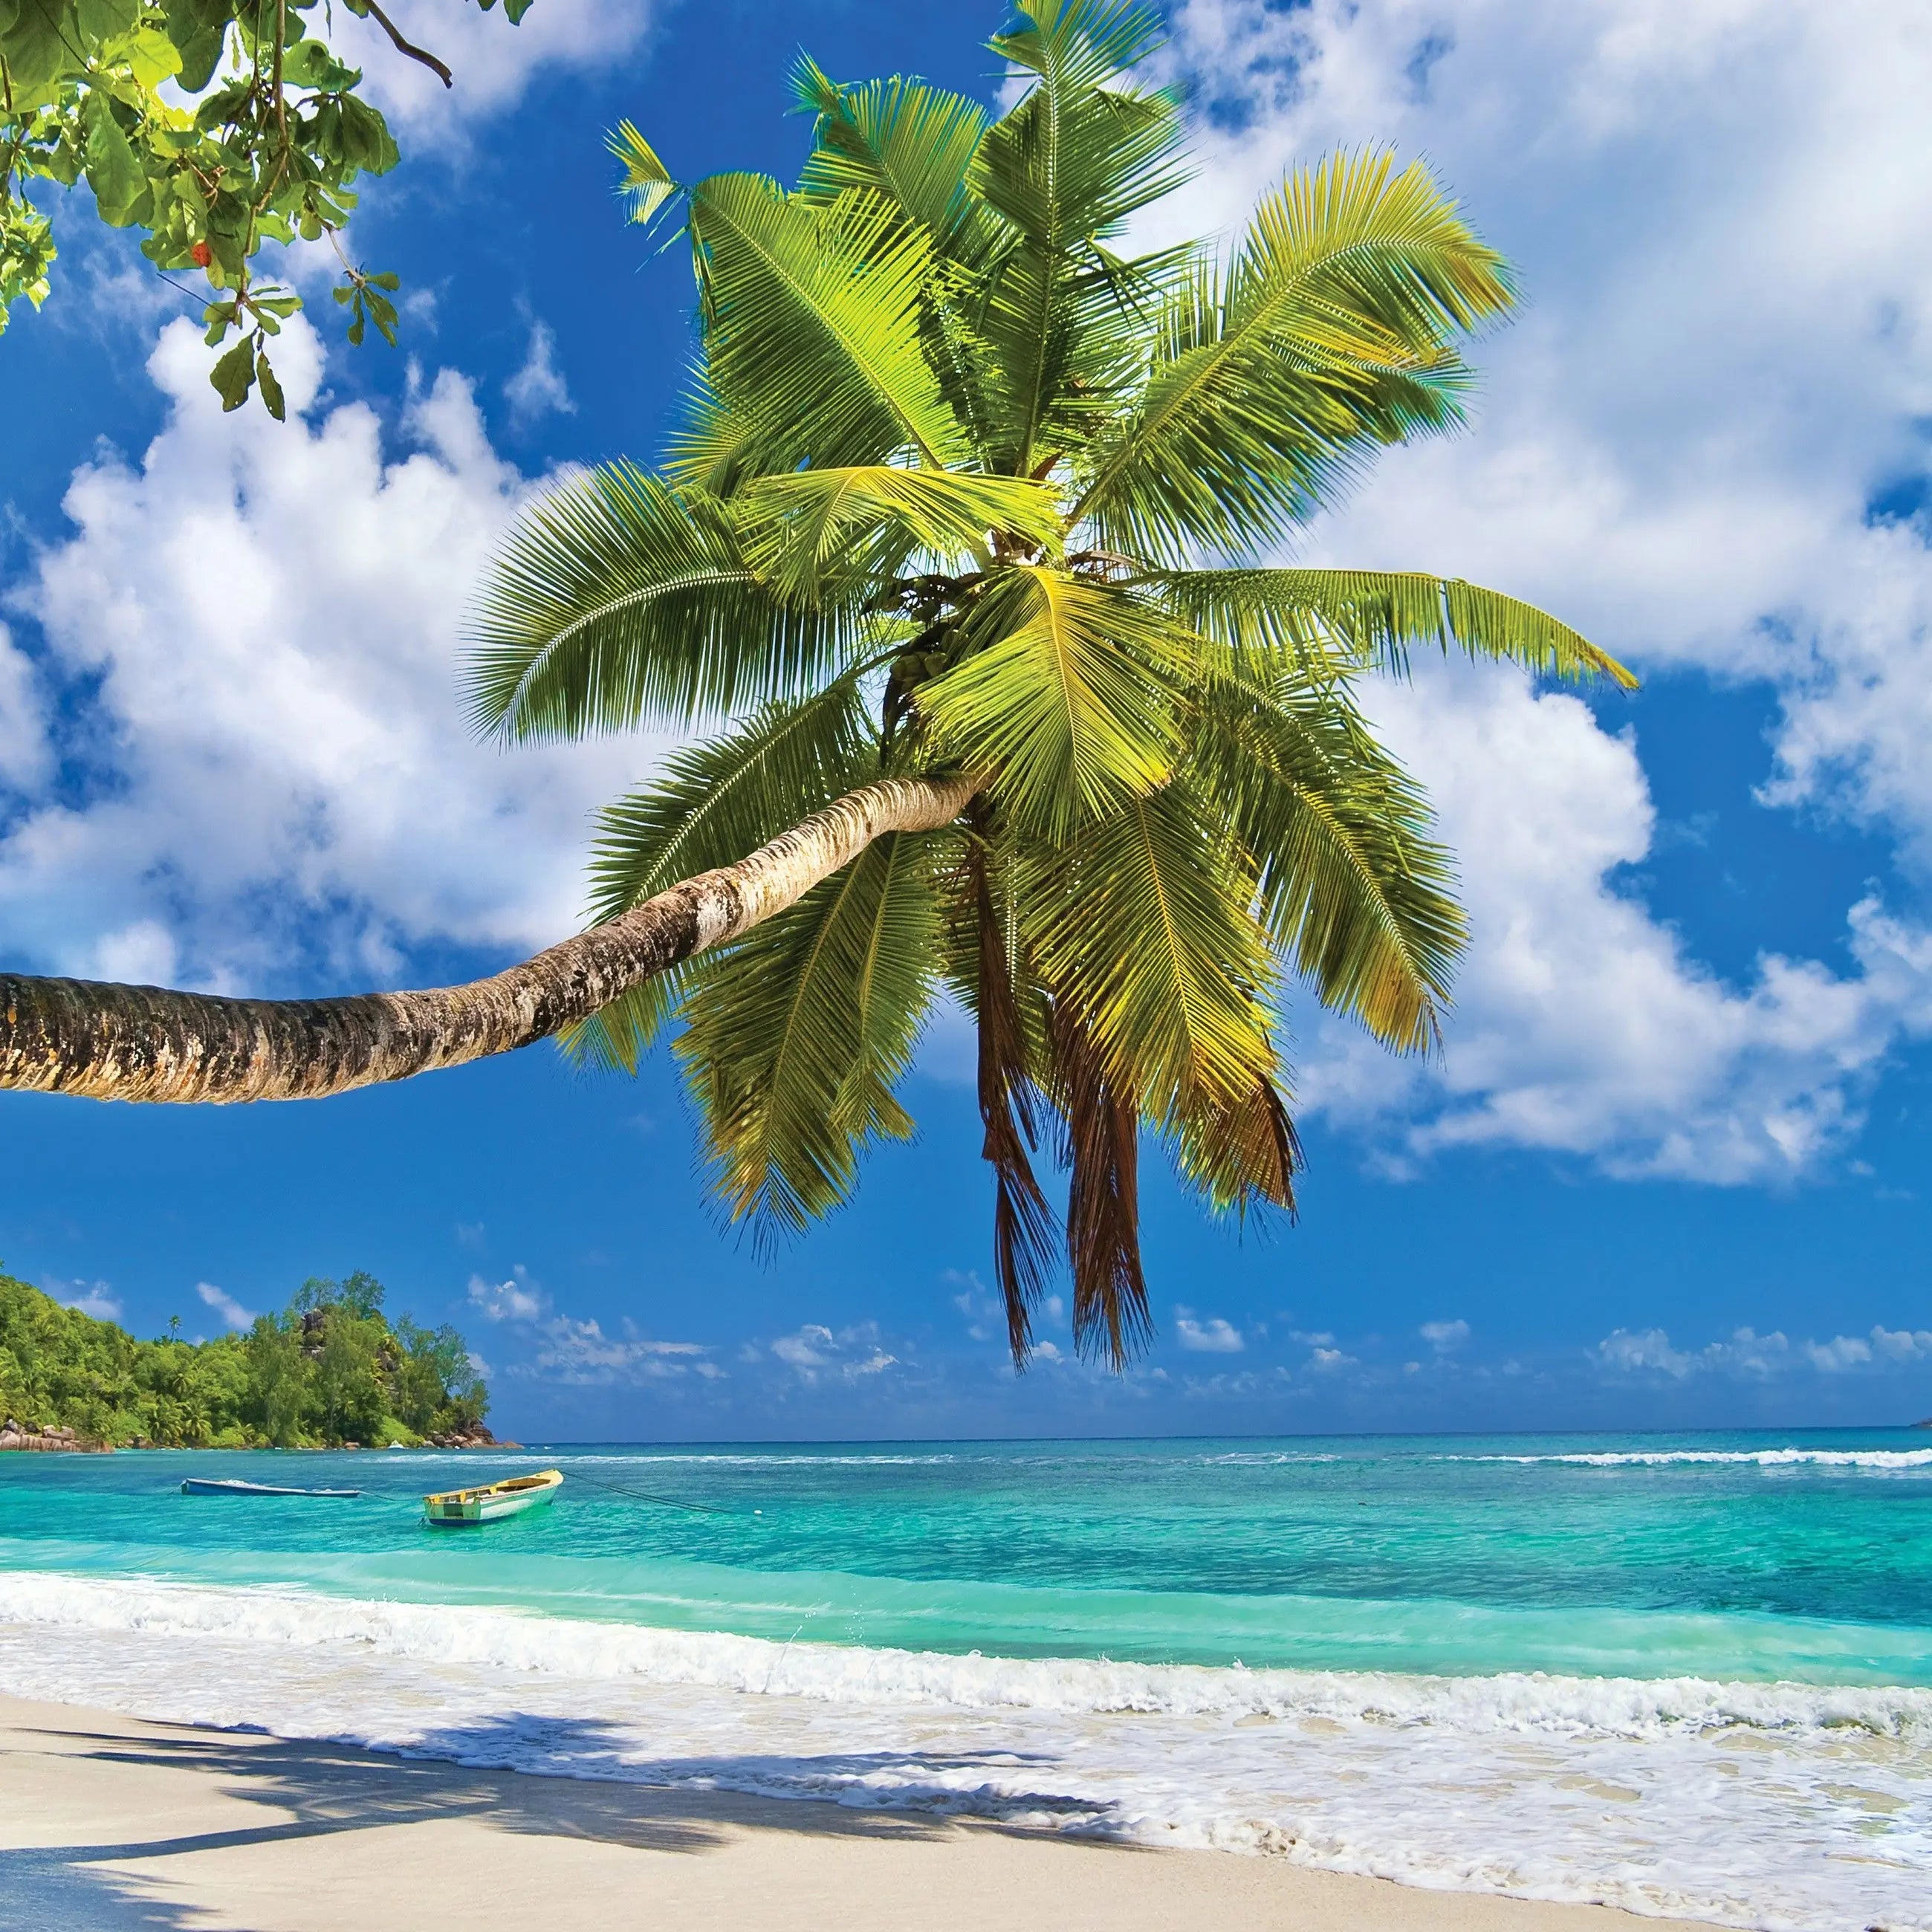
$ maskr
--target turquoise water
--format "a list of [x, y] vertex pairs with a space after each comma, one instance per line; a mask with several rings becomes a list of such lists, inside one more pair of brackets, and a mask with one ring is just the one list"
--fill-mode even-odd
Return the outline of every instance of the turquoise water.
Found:
[[[11, 1457], [0, 1460], [0, 1566], [221, 1585], [294, 1585], [349, 1597], [508, 1606], [546, 1614], [776, 1638], [1006, 1655], [1467, 1674], [1510, 1671], [1932, 1685], [1932, 1444], [1921, 1432], [1828, 1432], [1647, 1437], [1351, 1438], [1274, 1441], [542, 1448], [508, 1455], [125, 1453], [106, 1458]], [[415, 1508], [422, 1491], [548, 1463], [566, 1470], [566, 1490], [554, 1508], [475, 1533], [429, 1531]], [[356, 1502], [187, 1498], [177, 1487], [187, 1472], [363, 1489]], [[708, 1506], [692, 1514], [613, 1492], [613, 1484]]]
[[[1932, 1438], [1918, 1431], [1772, 1434], [528, 1449], [501, 1456], [418, 1453], [0, 1456], [0, 1692], [568, 1777], [623, 1779], [980, 1815], [1046, 1830], [1259, 1852], [1418, 1884], [1585, 1900], [1774, 1932], [1932, 1932]], [[556, 1463], [567, 1480], [554, 1507], [476, 1531], [432, 1531], [421, 1522], [421, 1493]], [[355, 1501], [184, 1498], [188, 1472], [362, 1489]]]

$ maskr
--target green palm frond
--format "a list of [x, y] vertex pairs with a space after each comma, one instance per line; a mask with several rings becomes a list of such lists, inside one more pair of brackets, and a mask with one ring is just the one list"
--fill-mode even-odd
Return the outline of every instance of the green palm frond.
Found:
[[1458, 650], [1470, 657], [1514, 662], [1538, 674], [1573, 680], [1602, 677], [1625, 689], [1636, 688], [1636, 680], [1622, 664], [1566, 625], [1528, 603], [1466, 582], [1420, 573], [1300, 568], [1234, 568], [1152, 574], [1144, 581], [1159, 588], [1186, 621], [1245, 655], [1312, 669], [1322, 660], [1401, 674], [1413, 649]]
[[1191, 662], [1187, 640], [1161, 612], [1106, 584], [1036, 566], [1012, 566], [994, 575], [964, 628], [973, 655], [920, 692], [917, 702], [938, 748], [968, 770], [986, 774], [989, 794], [1022, 826], [1054, 839], [1166, 782], [1182, 748], [1178, 699]]
[[1276, 538], [1348, 476], [1360, 450], [1454, 424], [1468, 372], [1452, 346], [1454, 338], [1502, 316], [1514, 298], [1502, 258], [1480, 241], [1420, 163], [1396, 172], [1387, 153], [1338, 157], [1291, 176], [1261, 207], [1225, 277], [1207, 268], [1179, 290], [1162, 326], [1140, 404], [1095, 451], [1078, 513], [1092, 515], [1113, 546], [1170, 558], [1190, 542], [1228, 549]]
[[618, 191], [628, 221], [649, 230], [677, 193], [677, 185], [644, 136], [628, 118], [620, 122], [608, 138], [606, 146], [622, 164]]
[[849, 1198], [864, 1147], [878, 1138], [908, 1137], [913, 1126], [892, 1090], [910, 1063], [942, 962], [943, 908], [934, 879], [946, 836], [893, 834], [874, 841], [850, 866], [731, 946], [706, 971], [676, 1048], [706, 1130], [716, 1190], [732, 1220], [748, 1222], [760, 1241], [800, 1230]]
[[800, 193], [827, 202], [854, 188], [876, 193], [892, 205], [904, 220], [925, 232], [935, 254], [943, 257], [976, 253], [972, 242], [983, 248], [990, 225], [985, 209], [968, 188], [969, 174], [988, 120], [978, 102], [915, 80], [897, 76], [849, 86], [834, 82], [808, 57], [802, 56], [794, 74], [794, 91], [802, 106], [816, 116], [813, 148], [800, 175]]
[[1198, 1103], [1232, 1108], [1276, 1070], [1267, 1002], [1276, 975], [1268, 934], [1253, 914], [1257, 880], [1248, 857], [1216, 817], [1216, 800], [1182, 781], [1132, 801], [1064, 846], [1029, 856], [1018, 899], [1023, 942], [1056, 1000], [1076, 1011], [1114, 1090], [1132, 1098], [1142, 1117], [1170, 1125]]
[[747, 554], [762, 575], [790, 599], [812, 600], [830, 584], [890, 579], [915, 554], [945, 565], [964, 556], [990, 562], [990, 542], [995, 536], [1037, 549], [1058, 544], [1060, 536], [1059, 505], [1051, 490], [1029, 480], [887, 465], [834, 469], [808, 468], [760, 478], [746, 487], [737, 500]]
[[466, 674], [472, 718], [479, 729], [506, 738], [539, 740], [727, 716], [748, 702], [808, 686], [847, 662], [861, 632], [856, 613], [827, 602], [787, 604], [762, 581], [744, 554], [724, 506], [698, 494], [678, 491], [625, 463], [572, 478], [532, 506], [494, 562], [472, 617]]
[[726, 173], [702, 181], [691, 190], [691, 224], [700, 278], [709, 381], [793, 459], [831, 466], [886, 461], [904, 452], [935, 467], [964, 463], [970, 449], [922, 346], [922, 312], [932, 254], [922, 235], [908, 229], [879, 196], [854, 190], [824, 206], [788, 194], [763, 176]]
[[[729, 733], [678, 748], [652, 784], [607, 807], [601, 816], [591, 861], [591, 914], [598, 922], [614, 918], [681, 880], [739, 860], [878, 772], [877, 732], [863, 705], [860, 674], [854, 670], [805, 699], [770, 704]], [[703, 955], [644, 983], [562, 1037], [566, 1052], [583, 1064], [633, 1072], [685, 994], [712, 963]]]
[[1151, 262], [1132, 272], [1103, 247], [1132, 215], [1185, 179], [1179, 104], [1171, 94], [1126, 86], [1122, 76], [1160, 42], [1158, 17], [1139, 5], [1042, 0], [1020, 10], [1030, 23], [1019, 33], [995, 38], [993, 49], [1039, 78], [1018, 104], [986, 132], [976, 157], [973, 188], [1006, 230], [989, 260], [977, 326], [992, 354], [991, 431], [1000, 466], [1030, 474], [1078, 434], [1077, 425], [1115, 406], [1115, 392], [1132, 367], [1133, 348], [1160, 304], [1161, 268]]
[[1433, 1043], [1467, 926], [1452, 890], [1454, 870], [1448, 853], [1430, 837], [1433, 820], [1421, 789], [1374, 738], [1342, 688], [1280, 676], [1269, 681], [1230, 671], [1214, 680], [1204, 701], [1193, 767], [1201, 786], [1260, 868], [1257, 903], [1274, 945], [1292, 958], [1326, 1006], [1356, 1018], [1394, 1049], [1419, 1051]]

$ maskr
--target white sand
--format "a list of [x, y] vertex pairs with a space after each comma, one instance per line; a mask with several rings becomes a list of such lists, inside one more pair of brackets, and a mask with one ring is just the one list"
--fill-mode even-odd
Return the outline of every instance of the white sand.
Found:
[[314, 1744], [154, 1724], [76, 1708], [0, 1698], [0, 1932], [1638, 1932], [1676, 1924], [1599, 1908], [1430, 1892], [1302, 1870], [1278, 1858], [1130, 1849], [1032, 1835], [985, 1823], [464, 1768]]

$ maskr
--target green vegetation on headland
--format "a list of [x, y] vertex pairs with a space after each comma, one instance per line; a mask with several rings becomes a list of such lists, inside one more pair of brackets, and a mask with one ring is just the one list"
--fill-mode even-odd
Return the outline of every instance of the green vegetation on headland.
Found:
[[195, 1342], [171, 1336], [140, 1342], [118, 1325], [62, 1305], [33, 1286], [0, 1273], [0, 1414], [21, 1436], [72, 1432], [81, 1443], [153, 1447], [327, 1447], [489, 1441], [481, 1426], [489, 1396], [461, 1336], [450, 1325], [433, 1329], [382, 1314], [383, 1286], [360, 1271], [341, 1281], [310, 1278], [280, 1314], [259, 1316], [248, 1330]]

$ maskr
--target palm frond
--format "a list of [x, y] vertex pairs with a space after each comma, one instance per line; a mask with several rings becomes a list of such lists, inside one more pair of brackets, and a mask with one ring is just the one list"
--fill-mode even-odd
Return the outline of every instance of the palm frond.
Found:
[[990, 561], [989, 542], [996, 534], [1036, 550], [1058, 544], [1060, 532], [1058, 500], [1045, 486], [1024, 479], [890, 465], [831, 469], [811, 467], [762, 478], [748, 485], [738, 498], [747, 554], [763, 576], [793, 601], [813, 601], [834, 582], [856, 586], [889, 579], [917, 553], [945, 562], [968, 554]]
[[985, 778], [988, 792], [1022, 826], [1057, 838], [1165, 782], [1182, 746], [1178, 706], [1190, 662], [1187, 640], [1162, 613], [1108, 585], [1039, 566], [1008, 566], [995, 574], [964, 629], [972, 656], [918, 692], [918, 704], [939, 748]]
[[1186, 621], [1246, 656], [1312, 669], [1319, 660], [1402, 674], [1414, 648], [1460, 650], [1470, 658], [1514, 662], [1538, 674], [1576, 680], [1600, 676], [1628, 690], [1637, 680], [1622, 664], [1566, 625], [1528, 602], [1466, 582], [1421, 573], [1302, 568], [1235, 568], [1152, 573], [1144, 581], [1160, 589]]
[[1114, 1090], [1133, 1100], [1141, 1116], [1172, 1127], [1202, 1105], [1231, 1110], [1276, 1070], [1267, 1002], [1275, 976], [1268, 936], [1252, 910], [1258, 884], [1250, 857], [1215, 816], [1218, 801], [1183, 779], [1126, 802], [1063, 847], [1029, 854], [1016, 897], [1024, 944], [1058, 1003], [1075, 1011]]
[[1117, 1088], [1075, 1013], [1056, 1004], [1054, 1045], [1058, 1101], [1065, 1120], [1070, 1178], [1067, 1217], [1068, 1254], [1073, 1289], [1072, 1325], [1076, 1346], [1082, 1354], [1101, 1356], [1118, 1372], [1144, 1348], [1153, 1332], [1138, 1239], [1138, 1122], [1132, 1100]]
[[1294, 1178], [1305, 1162], [1284, 1096], [1273, 1078], [1263, 1076], [1244, 1097], [1232, 1104], [1196, 1095], [1168, 1129], [1180, 1177], [1196, 1190], [1214, 1211], [1246, 1216], [1261, 1208], [1280, 1210], [1292, 1219], [1296, 1210]]
[[[677, 748], [654, 784], [607, 807], [601, 816], [591, 863], [591, 917], [599, 922], [616, 917], [680, 880], [735, 862], [877, 773], [878, 743], [854, 670], [806, 699], [770, 705], [727, 734]], [[566, 1052], [582, 1064], [633, 1073], [691, 986], [708, 970], [711, 956], [701, 956], [644, 983], [560, 1038]]]
[[787, 604], [762, 581], [743, 553], [725, 507], [714, 498], [682, 491], [621, 462], [576, 476], [526, 509], [490, 569], [472, 619], [464, 676], [477, 728], [508, 739], [538, 740], [630, 729], [654, 719], [683, 725], [806, 686], [846, 662], [860, 634], [857, 614], [832, 603]]
[[625, 207], [626, 220], [650, 230], [678, 191], [677, 184], [636, 126], [626, 118], [607, 139], [607, 148], [622, 164], [618, 191]]
[[813, 146], [800, 176], [800, 192], [814, 200], [831, 201], [850, 189], [874, 192], [892, 204], [905, 221], [925, 231], [937, 256], [953, 256], [976, 229], [984, 242], [985, 216], [966, 185], [974, 157], [988, 122], [984, 110], [973, 99], [901, 75], [850, 86], [834, 82], [809, 57], [801, 56], [794, 74], [794, 88], [802, 106], [816, 116]]
[[922, 347], [922, 308], [932, 257], [925, 236], [906, 227], [879, 196], [850, 191], [827, 206], [788, 194], [764, 176], [728, 173], [710, 177], [691, 190], [691, 224], [699, 274], [709, 379], [716, 390], [792, 458], [831, 466], [884, 461], [908, 451], [934, 467], [964, 463], [970, 449]]
[[1388, 154], [1341, 155], [1294, 175], [1262, 203], [1226, 276], [1206, 268], [1178, 292], [1164, 320], [1143, 396], [1095, 452], [1078, 513], [1092, 516], [1109, 544], [1153, 556], [1174, 557], [1191, 542], [1226, 549], [1276, 538], [1347, 477], [1366, 449], [1454, 424], [1468, 373], [1453, 347], [1454, 338], [1501, 316], [1514, 299], [1506, 266], [1474, 234], [1420, 163], [1396, 173]]
[[934, 876], [946, 835], [890, 833], [874, 842], [850, 866], [727, 950], [688, 994], [676, 1051], [706, 1130], [716, 1189], [732, 1220], [748, 1222], [761, 1243], [802, 1228], [849, 1198], [864, 1147], [878, 1138], [908, 1137], [913, 1124], [892, 1091], [910, 1062], [942, 962], [943, 911]]
[[1034, 1173], [1030, 1156], [1038, 1144], [1034, 1050], [1021, 1010], [1010, 920], [994, 891], [986, 813], [975, 813], [960, 868], [955, 875], [955, 918], [965, 929], [953, 938], [953, 977], [976, 1022], [978, 1098], [983, 1128], [982, 1156], [994, 1172], [994, 1267], [1006, 1316], [1010, 1351], [1016, 1368], [1024, 1369], [1034, 1346], [1033, 1317], [1054, 1270], [1054, 1216]]
[[1124, 85], [1123, 75], [1160, 42], [1160, 22], [1149, 8], [1099, 0], [1042, 0], [1020, 10], [1028, 23], [1019, 32], [995, 38], [993, 49], [1039, 78], [1016, 106], [988, 129], [976, 156], [971, 186], [1007, 231], [988, 260], [978, 328], [992, 352], [988, 409], [996, 467], [1035, 474], [1041, 460], [1090, 434], [1094, 420], [1117, 406], [1116, 389], [1132, 369], [1134, 342], [1158, 310], [1160, 271], [1152, 262], [1131, 268], [1103, 247], [1131, 216], [1186, 178], [1179, 103], [1171, 94]]
[[1190, 771], [1260, 868], [1256, 902], [1270, 937], [1331, 1009], [1353, 1016], [1396, 1050], [1419, 1051], [1433, 1043], [1466, 930], [1448, 853], [1430, 836], [1433, 820], [1421, 788], [1376, 740], [1342, 688], [1278, 675], [1269, 681], [1231, 669], [1212, 679], [1203, 700]]

